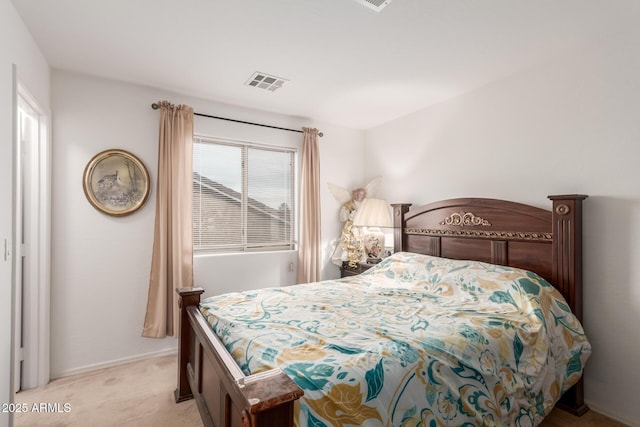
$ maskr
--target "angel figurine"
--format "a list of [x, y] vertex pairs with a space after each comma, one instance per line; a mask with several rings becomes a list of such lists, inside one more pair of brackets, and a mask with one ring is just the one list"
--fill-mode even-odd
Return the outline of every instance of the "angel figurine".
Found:
[[331, 257], [331, 261], [335, 264], [341, 266], [344, 261], [348, 261], [349, 266], [355, 268], [359, 262], [364, 258], [364, 252], [359, 229], [353, 226], [353, 220], [361, 203], [365, 197], [375, 197], [383, 180], [380, 176], [371, 180], [365, 187], [353, 189], [350, 193], [347, 189], [328, 182], [329, 189], [333, 196], [341, 205], [339, 215], [340, 221], [344, 223], [341, 236], [340, 241], [336, 246]]

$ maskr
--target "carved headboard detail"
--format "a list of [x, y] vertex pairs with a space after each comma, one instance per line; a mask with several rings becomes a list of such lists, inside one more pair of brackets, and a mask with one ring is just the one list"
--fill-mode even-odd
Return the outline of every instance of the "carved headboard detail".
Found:
[[466, 212], [462, 211], [459, 213], [455, 212], [450, 215], [439, 223], [441, 225], [469, 226], [491, 226], [491, 223], [487, 220], [470, 212]]

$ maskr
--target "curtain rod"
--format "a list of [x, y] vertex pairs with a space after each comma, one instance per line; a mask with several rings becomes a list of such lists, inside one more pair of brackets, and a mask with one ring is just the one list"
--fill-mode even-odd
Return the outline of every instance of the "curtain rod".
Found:
[[[294, 129], [287, 128], [268, 125], [251, 122], [227, 118], [216, 116], [208, 115], [194, 112], [194, 115], [210, 118], [228, 121], [245, 124], [263, 127], [294, 132], [303, 133], [303, 131]], [[152, 103], [151, 106], [155, 111], [161, 107], [156, 103]], [[323, 138], [323, 133], [319, 131], [318, 135]]]

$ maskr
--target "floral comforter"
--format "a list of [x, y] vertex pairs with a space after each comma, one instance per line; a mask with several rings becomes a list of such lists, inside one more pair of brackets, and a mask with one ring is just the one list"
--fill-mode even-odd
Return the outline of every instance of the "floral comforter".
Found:
[[299, 403], [296, 420], [299, 427], [346, 426], [451, 426], [480, 425], [527, 426], [539, 424], [565, 390], [578, 381], [591, 350], [582, 328], [562, 297], [550, 284], [532, 272], [472, 261], [459, 261], [408, 253], [396, 253], [361, 275], [338, 280], [216, 296], [202, 300], [201, 311], [243, 371], [248, 375], [280, 366], [306, 393]]

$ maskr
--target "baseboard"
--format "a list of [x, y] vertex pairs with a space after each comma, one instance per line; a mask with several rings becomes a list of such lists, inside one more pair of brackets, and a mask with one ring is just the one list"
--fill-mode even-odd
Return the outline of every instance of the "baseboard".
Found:
[[86, 373], [102, 369], [138, 361], [151, 358], [161, 357], [174, 354], [177, 354], [178, 349], [175, 347], [167, 349], [132, 356], [99, 363], [71, 369], [59, 373], [56, 377], [51, 379], [52, 380], [69, 376]]
[[621, 418], [619, 414], [614, 414], [609, 411], [590, 401], [585, 402], [589, 407], [590, 409], [601, 414], [606, 416], [621, 423], [628, 425], [630, 427], [640, 427], [640, 423], [637, 420], [633, 421], [623, 418]]

